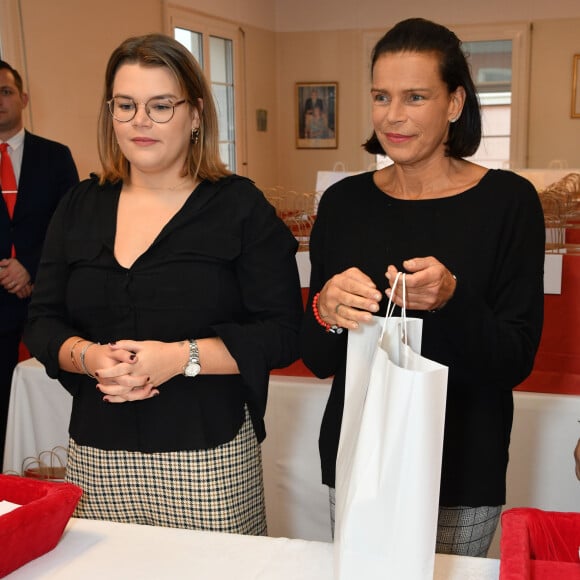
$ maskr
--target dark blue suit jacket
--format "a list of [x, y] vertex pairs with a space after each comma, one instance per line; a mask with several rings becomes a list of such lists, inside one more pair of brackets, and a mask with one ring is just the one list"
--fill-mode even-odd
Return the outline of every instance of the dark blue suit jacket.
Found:
[[[12, 222], [10, 221], [5, 203], [0, 199], [0, 258], [10, 257], [12, 243], [16, 250], [16, 257], [27, 270], [34, 283], [48, 224], [57, 205], [63, 195], [80, 180], [71, 152], [67, 146], [32, 134], [26, 131], [25, 135], [22, 162], [18, 186], [18, 193]], [[0, 288], [0, 333], [16, 330], [23, 325], [26, 315], [28, 300], [22, 300]]]

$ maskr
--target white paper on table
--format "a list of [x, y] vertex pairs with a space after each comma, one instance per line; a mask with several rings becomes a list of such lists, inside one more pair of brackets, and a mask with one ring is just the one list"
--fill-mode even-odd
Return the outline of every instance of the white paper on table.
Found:
[[0, 501], [0, 516], [4, 515], [22, 506], [5, 500], [1, 500], [3, 501]]

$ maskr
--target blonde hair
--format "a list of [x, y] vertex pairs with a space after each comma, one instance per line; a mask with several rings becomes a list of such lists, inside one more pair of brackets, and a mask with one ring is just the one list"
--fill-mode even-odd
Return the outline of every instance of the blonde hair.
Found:
[[129, 177], [130, 163], [119, 148], [113, 129], [113, 122], [108, 109], [107, 101], [112, 98], [113, 83], [118, 69], [125, 64], [138, 64], [149, 67], [166, 67], [174, 74], [190, 106], [197, 109], [200, 119], [199, 138], [190, 144], [183, 172], [183, 176], [214, 181], [231, 173], [220, 159], [218, 142], [219, 130], [216, 110], [210, 88], [198, 63], [187, 49], [171, 37], [160, 34], [150, 34], [142, 36], [127, 38], [112, 54], [106, 68], [104, 92], [99, 115], [98, 130], [98, 150], [102, 168], [99, 182], [125, 180]]

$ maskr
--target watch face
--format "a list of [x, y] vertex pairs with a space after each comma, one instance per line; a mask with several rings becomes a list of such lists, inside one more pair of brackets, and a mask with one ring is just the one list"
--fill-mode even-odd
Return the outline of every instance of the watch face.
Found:
[[199, 363], [194, 362], [189, 362], [185, 368], [184, 373], [185, 376], [189, 377], [193, 377], [197, 376], [200, 372], [201, 368]]

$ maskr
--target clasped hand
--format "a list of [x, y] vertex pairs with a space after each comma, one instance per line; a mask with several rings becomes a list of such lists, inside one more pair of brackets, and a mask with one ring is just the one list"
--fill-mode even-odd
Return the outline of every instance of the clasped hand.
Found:
[[89, 369], [94, 369], [94, 374], [98, 381], [97, 387], [104, 395], [103, 400], [112, 403], [120, 403], [147, 399], [160, 395], [159, 386], [181, 372], [181, 366], [175, 362], [176, 358], [175, 343], [168, 343], [157, 341], [143, 341], [121, 340], [105, 345], [94, 345], [87, 352], [87, 365]]
[[[357, 268], [353, 267], [329, 279], [321, 290], [318, 302], [319, 313], [325, 322], [350, 329], [356, 329], [360, 323], [370, 322], [373, 314], [378, 311], [382, 296], [370, 277]], [[406, 275], [406, 307], [410, 310], [439, 310], [452, 298], [456, 285], [456, 279], [446, 267], [434, 257], [408, 259], [403, 264]], [[386, 292], [387, 297], [391, 297], [392, 287], [399, 269], [389, 264], [385, 275], [389, 282]], [[398, 306], [402, 306], [402, 284], [399, 283], [391, 300]]]
[[29, 274], [25, 267], [14, 257], [9, 259], [0, 259], [0, 285], [8, 292], [14, 294], [21, 299], [27, 298], [31, 295], [32, 289], [31, 279]]

